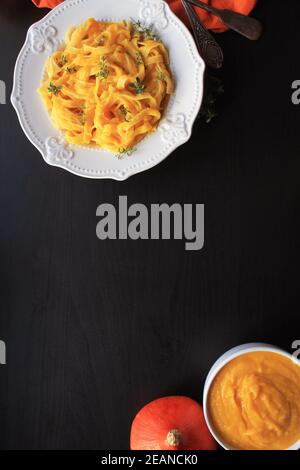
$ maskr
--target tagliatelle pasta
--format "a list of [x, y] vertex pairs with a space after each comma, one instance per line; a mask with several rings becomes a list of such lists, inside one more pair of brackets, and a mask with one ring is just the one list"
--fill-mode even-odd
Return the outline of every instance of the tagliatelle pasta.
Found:
[[66, 141], [72, 144], [101, 147], [115, 153], [131, 153], [135, 145], [156, 128], [161, 118], [169, 97], [172, 93], [174, 88], [173, 80], [169, 69], [169, 60], [167, 48], [156, 38], [151, 30], [138, 23], [127, 22], [113, 23], [99, 22], [94, 19], [89, 19], [78, 27], [71, 27], [67, 33], [64, 47], [47, 59], [45, 76], [39, 91], [55, 126], [64, 133]]

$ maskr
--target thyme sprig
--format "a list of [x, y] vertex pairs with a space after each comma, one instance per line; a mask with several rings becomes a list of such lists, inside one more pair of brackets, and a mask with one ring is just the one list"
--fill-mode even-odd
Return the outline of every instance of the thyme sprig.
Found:
[[137, 150], [136, 147], [132, 146], [127, 146], [129, 147], [121, 147], [119, 150], [118, 154], [116, 156], [120, 161], [125, 155], [130, 156]]
[[208, 75], [206, 77], [205, 89], [204, 96], [201, 108], [199, 113], [199, 117], [204, 119], [207, 124], [211, 123], [214, 118], [218, 116], [217, 108], [216, 103], [221, 95], [224, 93], [224, 88], [222, 83], [219, 78]]
[[72, 67], [68, 67], [66, 68], [67, 72], [71, 74], [77, 72], [77, 68], [74, 66]]
[[81, 109], [79, 113], [80, 119], [81, 124], [84, 125], [87, 123], [87, 117], [85, 113], [84, 109]]
[[68, 61], [65, 55], [62, 55], [61, 59], [57, 62], [57, 64], [60, 68], [61, 67], [65, 66], [68, 62]]
[[134, 83], [130, 83], [129, 86], [130, 88], [134, 89], [136, 94], [138, 95], [143, 93], [145, 88], [145, 86], [141, 81], [139, 77], [136, 77], [136, 81]]
[[137, 52], [136, 55], [136, 64], [139, 65], [143, 64], [143, 58], [141, 53], [139, 52]]
[[106, 56], [102, 56], [100, 60], [100, 70], [97, 74], [97, 75], [95, 76], [100, 77], [101, 80], [107, 78], [109, 74], [109, 69], [107, 65], [107, 58]]
[[58, 96], [58, 95], [62, 89], [62, 86], [55, 86], [51, 81], [48, 88], [48, 93], [53, 95]]
[[156, 41], [160, 40], [159, 39], [154, 31], [152, 26], [147, 26], [141, 23], [143, 22], [139, 21], [136, 21], [132, 19], [131, 18], [131, 23], [135, 31], [141, 35], [142, 35], [144, 40], [148, 40], [151, 39]]

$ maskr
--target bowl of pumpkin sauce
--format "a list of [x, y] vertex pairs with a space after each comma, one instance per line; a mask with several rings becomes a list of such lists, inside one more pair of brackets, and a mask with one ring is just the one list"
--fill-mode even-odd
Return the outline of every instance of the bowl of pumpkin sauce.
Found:
[[208, 426], [216, 439], [226, 450], [295, 450], [300, 448], [300, 362], [289, 354], [274, 346], [254, 344], [240, 346], [224, 354], [211, 369], [206, 381], [204, 391], [204, 411]]

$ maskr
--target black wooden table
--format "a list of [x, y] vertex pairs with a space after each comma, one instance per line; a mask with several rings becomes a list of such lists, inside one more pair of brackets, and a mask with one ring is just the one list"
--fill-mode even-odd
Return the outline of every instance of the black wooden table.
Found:
[[[11, 105], [0, 105], [0, 177], [1, 251], [0, 276], [1, 296], [0, 337], [7, 345], [7, 365], [0, 367], [0, 447], [4, 449], [128, 449], [131, 421], [139, 408], [151, 399], [170, 394], [185, 394], [200, 401], [205, 377], [214, 360], [229, 347], [248, 341], [268, 341], [291, 351], [291, 344], [299, 335], [299, 205], [300, 143], [299, 138], [300, 108], [291, 103], [291, 83], [300, 77], [298, 52], [300, 5], [295, 1], [288, 7], [294, 10], [285, 24], [280, 0], [260, 0], [254, 14], [264, 22], [266, 30], [262, 41], [253, 44], [231, 32], [218, 37], [225, 54], [225, 65], [219, 74], [226, 90], [219, 103], [219, 116], [208, 125], [198, 119], [191, 140], [159, 165], [124, 182], [87, 180], [47, 165], [23, 134]], [[186, 252], [182, 241], [99, 241], [96, 236], [96, 207], [103, 202], [117, 204], [119, 195], [128, 195], [128, 203], [205, 203], [205, 248], [198, 252]], [[8, 98], [11, 90], [14, 64], [28, 27], [45, 13], [26, 1], [6, 0], [0, 4], [0, 79], [6, 82]]]

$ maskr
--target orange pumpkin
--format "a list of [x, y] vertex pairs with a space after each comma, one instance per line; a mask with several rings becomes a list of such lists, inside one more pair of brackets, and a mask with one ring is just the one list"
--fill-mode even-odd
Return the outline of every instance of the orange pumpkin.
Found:
[[198, 403], [191, 399], [183, 396], [171, 396], [158, 399], [151, 402], [142, 408], [138, 413], [133, 421], [131, 429], [130, 444], [131, 450], [216, 450], [216, 443], [210, 433], [204, 419], [202, 408]]
[[40, 8], [51, 8], [51, 9], [55, 7], [59, 4], [62, 3], [63, 0], [32, 0], [35, 5]]
[[[235, 11], [242, 14], [247, 15], [252, 11], [256, 4], [258, 0], [203, 0], [204, 2], [209, 4], [217, 8], [223, 9], [227, 9]], [[206, 28], [218, 33], [228, 30], [228, 27], [223, 24], [220, 19], [214, 16], [200, 8], [196, 7], [195, 9]], [[178, 16], [185, 22], [187, 26], [190, 26], [184, 8], [183, 8], [181, 0], [167, 0], [170, 6], [177, 16]]]

